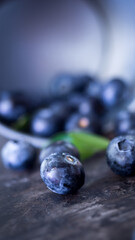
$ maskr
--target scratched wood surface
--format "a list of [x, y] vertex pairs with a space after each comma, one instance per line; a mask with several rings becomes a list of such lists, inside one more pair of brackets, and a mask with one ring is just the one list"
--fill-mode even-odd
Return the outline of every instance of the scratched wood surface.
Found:
[[[32, 172], [14, 172], [5, 169], [0, 162], [0, 240], [25, 240], [29, 239], [36, 240], [48, 240], [52, 239], [61, 240], [70, 240], [75, 239], [82, 240], [118, 240], [128, 240], [133, 239], [132, 235], [135, 228], [135, 178], [122, 178], [112, 173], [106, 164], [105, 159], [105, 153], [103, 153], [95, 156], [86, 162], [84, 165], [86, 173], [86, 182], [84, 187], [75, 195], [63, 196], [57, 195], [49, 191], [41, 180], [39, 173], [39, 166]], [[0, 148], [5, 142], [0, 138]]]

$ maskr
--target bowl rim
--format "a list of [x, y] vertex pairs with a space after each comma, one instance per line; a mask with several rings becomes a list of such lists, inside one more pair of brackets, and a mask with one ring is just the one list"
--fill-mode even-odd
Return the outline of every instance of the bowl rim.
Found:
[[5, 137], [3, 138], [9, 139], [15, 141], [21, 141], [25, 142], [24, 141], [30, 144], [35, 147], [40, 149], [44, 147], [45, 147], [51, 143], [51, 139], [47, 138], [42, 138], [34, 136], [20, 132], [13, 129], [12, 129], [4, 124], [0, 122], [0, 136]]

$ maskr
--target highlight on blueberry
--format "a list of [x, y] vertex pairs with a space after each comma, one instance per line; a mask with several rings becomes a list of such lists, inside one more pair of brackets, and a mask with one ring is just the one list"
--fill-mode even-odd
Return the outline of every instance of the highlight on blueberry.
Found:
[[83, 186], [85, 179], [85, 175], [83, 167], [79, 160], [75, 157], [69, 154], [65, 153], [54, 153], [45, 158], [41, 165], [40, 170], [40, 174], [43, 181], [50, 190], [56, 193], [64, 195], [74, 193]]
[[107, 149], [107, 162], [110, 167], [116, 174], [124, 176], [130, 176], [135, 175], [135, 137], [133, 136], [127, 135], [129, 136], [120, 136], [113, 139], [110, 143]]
[[1, 151], [1, 155], [2, 161], [3, 163], [6, 168], [14, 169], [18, 170], [29, 169], [33, 166], [35, 162], [36, 154], [34, 147], [29, 144], [24, 142], [20, 142], [14, 141], [10, 140], [12, 141], [8, 141], [3, 147]]
[[20, 94], [21, 95], [17, 94], [8, 92], [1, 92], [0, 95], [0, 120], [1, 120], [7, 123], [11, 123], [15, 121], [21, 116], [27, 112], [27, 109], [25, 97]]
[[98, 122], [97, 117], [91, 114], [85, 114], [75, 113], [71, 115], [65, 124], [65, 130], [68, 131], [80, 131], [91, 132], [98, 133], [100, 132], [100, 128], [99, 121]]
[[114, 107], [121, 103], [122, 102], [127, 99], [129, 89], [125, 82], [123, 80], [116, 78], [113, 79], [105, 84], [102, 89], [101, 94], [101, 100], [105, 107], [105, 108], [109, 110], [109, 109]]
[[40, 162], [41, 164], [43, 160], [51, 154], [54, 153], [64, 153], [62, 152], [70, 154], [75, 157], [79, 159], [80, 159], [80, 155], [79, 152], [76, 147], [72, 144], [68, 142], [64, 141], [57, 141], [53, 143], [48, 146], [42, 150], [41, 151], [39, 157]]
[[31, 132], [35, 135], [42, 137], [49, 137], [59, 131], [60, 131], [61, 127], [61, 119], [57, 116], [59, 115], [54, 114], [54, 113], [51, 108], [45, 108], [37, 111], [33, 116], [31, 122]]

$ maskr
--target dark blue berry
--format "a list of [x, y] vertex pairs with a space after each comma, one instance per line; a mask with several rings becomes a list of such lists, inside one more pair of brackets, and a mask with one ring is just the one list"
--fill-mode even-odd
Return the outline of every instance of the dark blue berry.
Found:
[[28, 169], [32, 167], [33, 167], [35, 160], [36, 155], [35, 150], [30, 144], [24, 142], [8, 141], [4, 146], [2, 149], [1, 154], [1, 156], [4, 166], [7, 168], [19, 170]]
[[102, 126], [102, 134], [111, 139], [112, 138], [116, 136], [127, 135], [128, 135], [129, 131], [135, 128], [135, 115], [126, 110], [121, 110], [119, 109], [115, 112], [113, 111], [103, 118], [102, 121], [101, 128]]
[[126, 111], [120, 111], [117, 115], [115, 121], [115, 135], [118, 136], [128, 134], [128, 133], [130, 130], [135, 128], [135, 115], [125, 110]]
[[61, 130], [61, 119], [55, 114], [54, 114], [52, 109], [50, 108], [44, 108], [46, 109], [41, 109], [36, 112], [31, 121], [31, 132], [35, 135], [43, 137], [49, 137], [56, 133], [57, 132]]
[[82, 94], [80, 93], [74, 93], [70, 94], [67, 98], [67, 104], [72, 108], [74, 112], [77, 111], [82, 102], [86, 101], [88, 98]]
[[61, 194], [68, 194], [76, 192], [79, 189], [83, 186], [85, 179], [85, 175], [83, 167], [79, 160], [75, 157], [69, 154], [63, 153], [54, 153], [45, 158], [41, 165], [40, 170], [41, 177], [44, 182], [50, 190], [56, 193]]
[[11, 123], [15, 121], [21, 116], [27, 112], [27, 108], [26, 103], [24, 97], [24, 96], [18, 94], [6, 92], [2, 92], [1, 94], [0, 92], [0, 119], [4, 121], [4, 122]]
[[123, 176], [127, 176], [134, 175], [135, 173], [135, 139], [133, 136], [129, 136], [129, 135], [127, 136], [122, 136], [114, 138], [110, 143], [107, 149], [107, 162], [110, 167], [115, 173]]
[[105, 84], [102, 89], [101, 94], [101, 101], [106, 109], [110, 110], [110, 108], [115, 107], [119, 104], [122, 103], [123, 103], [124, 99], [125, 101], [128, 93], [128, 88], [125, 82], [119, 79], [113, 79]]
[[57, 98], [59, 98], [67, 96], [72, 93], [76, 91], [81, 91], [85, 88], [84, 87], [89, 80], [89, 77], [87, 76], [77, 76], [68, 74], [64, 74], [56, 77], [52, 82], [50, 87], [50, 91], [53, 96]]
[[55, 114], [60, 120], [61, 118], [61, 122], [64, 122], [69, 116], [73, 111], [73, 108], [65, 101], [60, 102], [62, 101], [60, 101], [58, 101], [50, 105], [50, 109], [52, 110], [53, 114]]
[[99, 99], [101, 92], [102, 88], [102, 84], [98, 81], [96, 81], [96, 80], [91, 78], [87, 86], [86, 85], [86, 90], [85, 91], [87, 95], [87, 96], [97, 99]]
[[76, 114], [71, 115], [65, 124], [65, 130], [68, 131], [83, 131], [90, 132], [99, 133], [100, 129], [99, 122], [98, 122], [96, 117], [92, 115], [86, 114], [74, 113]]
[[67, 102], [74, 111], [75, 112], [77, 111], [83, 114], [90, 114], [101, 115], [102, 112], [103, 114], [103, 110], [104, 110], [102, 105], [99, 99], [97, 99], [93, 97], [86, 96], [83, 94], [78, 93], [74, 93], [74, 94], [69, 95], [67, 99]]
[[40, 163], [42, 163], [43, 160], [51, 154], [54, 153], [63, 153], [63, 152], [71, 155], [79, 159], [80, 157], [80, 155], [76, 147], [72, 144], [68, 142], [64, 141], [57, 141], [51, 144], [47, 147], [41, 151], [39, 158], [40, 159]]

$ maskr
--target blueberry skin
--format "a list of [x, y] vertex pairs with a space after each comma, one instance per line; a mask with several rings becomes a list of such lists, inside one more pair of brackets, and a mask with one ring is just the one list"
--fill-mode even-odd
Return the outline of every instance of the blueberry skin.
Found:
[[94, 79], [91, 78], [87, 86], [86, 85], [86, 89], [85, 92], [87, 96], [97, 99], [99, 99], [101, 92], [102, 88], [102, 84], [98, 81]]
[[73, 112], [77, 111], [80, 105], [84, 102], [88, 100], [88, 99], [89, 98], [84, 95], [80, 93], [73, 93], [69, 95], [66, 99], [67, 103], [71, 108], [73, 111]]
[[0, 119], [5, 122], [7, 123], [11, 123], [15, 121], [21, 116], [27, 112], [27, 106], [25, 101], [24, 96], [14, 93], [5, 92], [1, 92], [0, 95]]
[[128, 94], [128, 88], [125, 82], [119, 79], [113, 79], [105, 84], [102, 89], [101, 94], [101, 101], [106, 109], [110, 110], [110, 108], [112, 108], [123, 102], [126, 98]]
[[96, 117], [92, 115], [88, 114], [84, 114], [77, 113], [73, 114], [72, 114], [66, 122], [65, 125], [65, 130], [68, 131], [82, 131], [98, 133], [100, 132], [100, 127], [99, 122], [98, 122]]
[[53, 112], [51, 108], [44, 108], [46, 109], [41, 109], [36, 112], [33, 117], [31, 121], [31, 132], [35, 135], [42, 137], [49, 137], [56, 133], [57, 132], [61, 130], [61, 118], [60, 118], [55, 114]]
[[135, 128], [135, 115], [125, 110], [126, 111], [120, 111], [116, 117], [115, 122], [115, 135], [118, 136], [128, 134], [128, 133], [130, 130]]
[[107, 155], [106, 153], [107, 158], [107, 162], [111, 169], [117, 174], [123, 176], [130, 176], [135, 175], [135, 139], [133, 136], [129, 136], [129, 135], [127, 136], [120, 136], [113, 139], [110, 143], [107, 149]]
[[42, 163], [40, 169], [40, 174], [42, 179], [48, 188], [52, 191], [56, 193], [64, 195], [74, 193], [83, 186], [85, 179], [85, 175], [84, 170], [82, 165], [78, 159], [69, 154], [63, 153], [56, 153], [49, 155]]
[[55, 114], [60, 120], [61, 118], [61, 122], [64, 122], [69, 116], [73, 111], [73, 110], [72, 106], [69, 105], [67, 101], [58, 101], [54, 102], [54, 103], [50, 105], [50, 109], [52, 110], [53, 114]]
[[96, 116], [100, 116], [103, 112], [104, 109], [103, 108], [99, 100], [92, 98], [85, 98], [78, 106], [78, 111], [82, 114], [90, 114], [94, 116], [94, 115]]
[[79, 159], [80, 159], [80, 155], [76, 147], [72, 144], [68, 142], [64, 141], [57, 141], [51, 144], [47, 147], [45, 149], [41, 150], [39, 157], [40, 163], [42, 163], [44, 159], [48, 157], [50, 154], [55, 153], [63, 153], [63, 152], [71, 155]]
[[35, 149], [29, 144], [24, 142], [8, 141], [3, 147], [1, 151], [1, 156], [3, 163], [6, 168], [17, 170], [29, 169], [32, 168], [35, 162], [36, 154]]
[[95, 97], [90, 97], [86, 95], [78, 93], [74, 93], [70, 95], [69, 95], [67, 99], [67, 104], [71, 107], [69, 108], [73, 109], [73, 112], [77, 112], [77, 111], [82, 114], [87, 114], [102, 115], [100, 114], [104, 113], [104, 109], [99, 99], [93, 98]]
[[77, 76], [70, 74], [61, 74], [63, 75], [56, 76], [53, 80], [50, 87], [50, 92], [53, 97], [58, 98], [62, 98], [69, 95], [70, 94], [77, 91], [82, 92], [86, 84], [89, 80], [89, 77], [84, 75], [85, 76]]
[[[130, 130], [135, 128], [135, 115], [126, 110], [120, 110], [118, 108], [116, 112], [113, 111], [103, 118], [102, 117], [102, 122], [101, 126], [102, 130], [101, 130], [103, 135], [111, 139], [114, 137], [124, 135], [131, 135], [129, 134], [128, 134]], [[113, 137], [108, 137], [111, 136]]]

